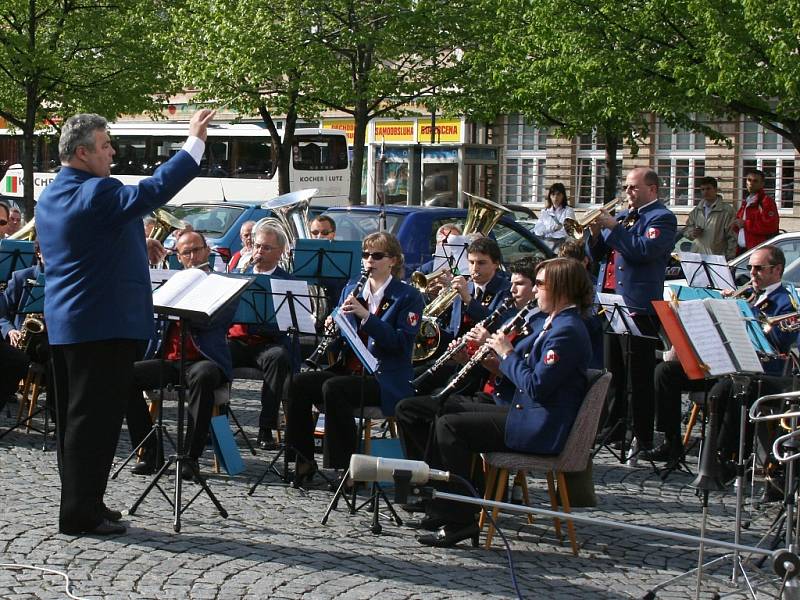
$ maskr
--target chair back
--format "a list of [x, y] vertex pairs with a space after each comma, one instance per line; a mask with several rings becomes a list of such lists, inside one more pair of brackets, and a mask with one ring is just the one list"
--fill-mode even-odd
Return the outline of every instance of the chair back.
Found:
[[588, 376], [591, 383], [566, 442], [564, 447], [558, 457], [554, 469], [567, 472], [583, 471], [586, 467], [595, 438], [603, 406], [605, 402], [612, 377], [611, 373], [589, 370]]

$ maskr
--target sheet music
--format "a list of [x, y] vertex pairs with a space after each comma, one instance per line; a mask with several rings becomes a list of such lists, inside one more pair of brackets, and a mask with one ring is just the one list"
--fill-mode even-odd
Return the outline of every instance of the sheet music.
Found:
[[744, 319], [743, 319], [737, 303], [722, 299], [707, 299], [702, 301], [716, 320], [717, 324], [728, 344], [728, 350], [739, 368], [738, 371], [749, 372], [763, 372], [763, 368], [749, 337]]
[[294, 327], [289, 301], [286, 297], [288, 291], [292, 293], [295, 313], [299, 332], [312, 334], [316, 333], [315, 320], [312, 310], [307, 281], [299, 280], [276, 279], [274, 278], [269, 281], [273, 298], [273, 304], [276, 309], [276, 321], [279, 330], [284, 332]]
[[678, 316], [701, 363], [709, 367], [708, 376], [715, 376], [737, 372], [736, 368], [732, 361], [721, 336], [715, 325], [713, 320], [706, 307], [703, 300], [679, 302], [676, 309]]
[[466, 249], [469, 245], [470, 241], [466, 236], [456, 235], [450, 235], [446, 243], [437, 245], [436, 253], [434, 257], [433, 272], [449, 266], [451, 258], [452, 260], [453, 268], [458, 270], [458, 273], [463, 275], [469, 273], [469, 266]]
[[200, 269], [187, 269], [175, 273], [164, 285], [154, 292], [153, 301], [155, 306], [168, 307], [182, 310], [199, 312], [211, 316], [235, 294], [250, 283], [250, 279], [227, 277], [215, 274], [208, 275]]
[[[681, 263], [681, 267], [688, 283], [692, 287], [710, 287], [714, 289], [736, 289], [728, 263], [724, 256], [718, 255], [689, 252], [678, 252]], [[703, 263], [709, 268], [704, 268]], [[709, 273], [712, 278], [709, 280]]]
[[601, 304], [606, 318], [610, 323], [613, 331], [618, 334], [622, 334], [631, 333], [636, 336], [642, 336], [641, 332], [631, 316], [622, 296], [617, 294], [598, 292], [597, 296], [599, 304]]
[[357, 331], [343, 313], [342, 314], [338, 308], [333, 311], [332, 315], [341, 335], [343, 335], [348, 343], [364, 366], [368, 373], [374, 373], [378, 367], [378, 362], [374, 355], [367, 348], [359, 337]]

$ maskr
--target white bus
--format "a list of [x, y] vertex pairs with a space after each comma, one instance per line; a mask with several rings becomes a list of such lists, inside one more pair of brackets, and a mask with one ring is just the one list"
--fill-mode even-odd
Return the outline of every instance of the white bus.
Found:
[[[278, 195], [278, 181], [276, 155], [268, 130], [255, 124], [212, 125], [209, 129], [206, 150], [201, 166], [201, 175], [191, 182], [172, 200], [171, 204], [233, 200], [266, 201]], [[344, 133], [336, 130], [317, 128], [296, 129], [290, 164], [291, 191], [312, 188], [320, 190], [312, 202], [322, 205], [338, 205], [347, 203], [350, 176], [347, 140]], [[108, 125], [116, 151], [111, 175], [126, 183], [133, 183], [152, 174], [157, 167], [181, 148], [188, 133], [188, 124], [149, 122], [121, 122]], [[0, 183], [0, 194], [22, 198], [25, 184], [20, 161], [21, 136], [11, 136], [8, 130], [0, 129], [0, 167], [11, 165]], [[54, 179], [58, 167], [57, 138], [53, 135], [38, 135], [34, 180], [34, 199]]]

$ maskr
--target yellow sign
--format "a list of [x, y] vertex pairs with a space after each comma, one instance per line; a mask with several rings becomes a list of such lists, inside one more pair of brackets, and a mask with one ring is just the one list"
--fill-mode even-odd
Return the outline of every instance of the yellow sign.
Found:
[[323, 128], [326, 128], [338, 130], [345, 132], [347, 138], [348, 144], [352, 145], [354, 141], [354, 131], [355, 125], [353, 119], [333, 119], [329, 120], [325, 119], [322, 124]]
[[[462, 124], [460, 120], [441, 120], [437, 119], [435, 123], [435, 142], [461, 142], [461, 132]], [[431, 143], [431, 125], [430, 120], [424, 121], [420, 120], [418, 123], [418, 141], [421, 143]]]
[[410, 142], [414, 141], [414, 121], [387, 121], [385, 122], [377, 122], [375, 125], [375, 133], [374, 140], [379, 143], [385, 141], [398, 142], [403, 141]]

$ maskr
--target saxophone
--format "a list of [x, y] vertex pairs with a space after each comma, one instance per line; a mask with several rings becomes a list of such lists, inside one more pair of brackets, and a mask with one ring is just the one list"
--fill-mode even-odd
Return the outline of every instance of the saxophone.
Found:
[[30, 313], [25, 317], [20, 330], [21, 335], [17, 343], [17, 348], [27, 353], [31, 342], [34, 337], [45, 333], [46, 329], [43, 313]]

